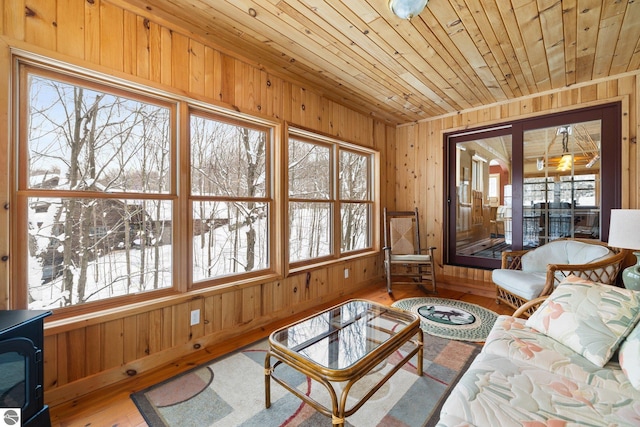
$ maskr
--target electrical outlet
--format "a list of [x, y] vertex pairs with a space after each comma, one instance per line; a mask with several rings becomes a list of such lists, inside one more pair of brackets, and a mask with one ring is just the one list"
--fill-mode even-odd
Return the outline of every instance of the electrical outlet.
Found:
[[346, 268], [344, 270], [344, 278], [349, 278], [349, 270], [350, 269]]
[[198, 309], [191, 311], [190, 325], [196, 325], [200, 323], [200, 310]]

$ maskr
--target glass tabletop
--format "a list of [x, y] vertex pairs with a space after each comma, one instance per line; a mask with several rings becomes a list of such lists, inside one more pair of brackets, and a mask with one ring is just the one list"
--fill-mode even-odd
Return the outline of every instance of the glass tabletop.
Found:
[[300, 322], [276, 331], [272, 333], [270, 339], [273, 345], [281, 346], [323, 367], [334, 370], [339, 370], [348, 368], [383, 344], [417, 320], [416, 315], [363, 300], [350, 300], [343, 304], [336, 306]]

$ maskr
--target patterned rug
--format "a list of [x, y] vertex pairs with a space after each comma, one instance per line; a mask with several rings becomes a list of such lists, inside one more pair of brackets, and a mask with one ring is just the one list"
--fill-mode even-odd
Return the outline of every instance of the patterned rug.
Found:
[[[137, 393], [131, 396], [149, 426], [192, 427], [221, 426], [228, 427], [243, 426], [250, 427], [299, 426], [310, 427], [331, 425], [331, 419], [319, 413], [273, 381], [271, 383], [271, 407], [265, 410], [264, 381], [264, 363], [267, 341], [263, 340], [238, 351]], [[416, 375], [415, 357], [396, 373], [354, 414], [346, 419], [345, 426], [361, 427], [384, 426], [404, 427], [435, 426], [441, 406], [449, 391], [481, 349], [476, 344], [425, 336], [424, 361], [424, 373], [421, 378]], [[328, 404], [329, 397], [326, 389], [298, 372], [281, 365], [277, 368], [280, 376], [286, 376], [287, 380], [321, 403]], [[352, 398], [365, 394], [373, 382], [382, 377], [410, 348], [400, 350], [370, 374], [362, 378], [350, 391], [348, 401], [353, 405]]]
[[424, 332], [434, 336], [455, 340], [478, 342], [485, 341], [498, 316], [496, 313], [481, 306], [457, 300], [428, 297], [416, 297], [396, 301], [392, 306], [396, 307], [418, 314], [421, 320], [421, 326]]

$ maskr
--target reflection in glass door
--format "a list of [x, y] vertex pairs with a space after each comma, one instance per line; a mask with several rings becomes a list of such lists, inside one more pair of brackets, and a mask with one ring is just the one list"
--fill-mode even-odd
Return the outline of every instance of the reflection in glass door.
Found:
[[523, 178], [522, 182], [523, 194], [523, 235], [522, 244], [523, 248], [530, 248], [539, 246], [559, 238], [575, 237], [593, 239], [600, 239], [600, 199], [601, 119], [575, 123], [569, 123], [558, 126], [527, 130], [523, 136]]
[[455, 210], [455, 246], [456, 256], [500, 259], [502, 251], [510, 249], [512, 242], [512, 225], [511, 164], [512, 152], [511, 135], [489, 132], [466, 138], [456, 143], [455, 181], [456, 195], [451, 207]]

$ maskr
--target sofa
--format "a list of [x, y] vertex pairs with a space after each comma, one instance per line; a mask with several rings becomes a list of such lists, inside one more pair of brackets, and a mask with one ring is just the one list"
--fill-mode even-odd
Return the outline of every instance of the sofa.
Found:
[[480, 353], [453, 389], [443, 405], [438, 426], [442, 427], [463, 426], [523, 426], [527, 427], [600, 426], [640, 426], [640, 293], [569, 276], [545, 299], [527, 320], [507, 315], [499, 316]]

